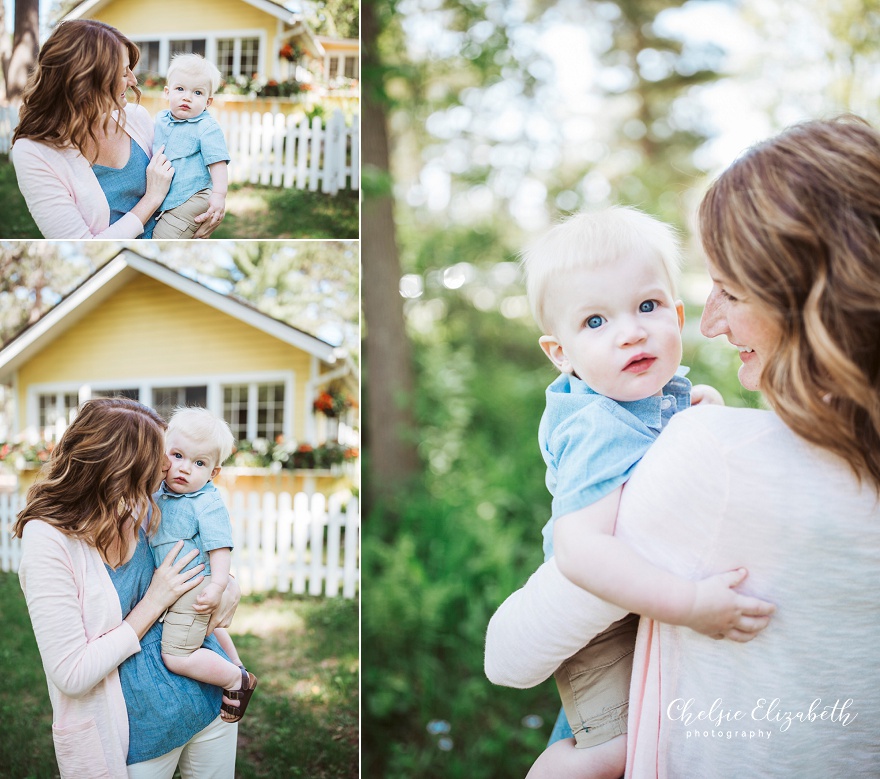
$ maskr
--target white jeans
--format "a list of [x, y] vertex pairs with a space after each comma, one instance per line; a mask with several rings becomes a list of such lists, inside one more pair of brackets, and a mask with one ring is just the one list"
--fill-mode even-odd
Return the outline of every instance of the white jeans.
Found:
[[172, 779], [176, 768], [179, 767], [183, 779], [234, 779], [238, 723], [226, 723], [218, 716], [213, 722], [194, 736], [185, 744], [160, 757], [128, 766], [128, 779]]

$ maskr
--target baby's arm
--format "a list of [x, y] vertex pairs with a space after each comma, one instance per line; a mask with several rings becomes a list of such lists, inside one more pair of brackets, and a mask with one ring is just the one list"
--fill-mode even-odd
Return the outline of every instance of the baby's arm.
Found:
[[217, 223], [222, 220], [225, 214], [225, 208], [228, 185], [228, 164], [224, 161], [220, 161], [209, 165], [208, 169], [211, 176], [212, 184], [212, 190], [209, 200], [208, 209], [204, 216], [206, 220], [210, 220]]
[[231, 558], [231, 548], [220, 548], [209, 551], [209, 557], [211, 569], [210, 582], [199, 595], [195, 603], [208, 606], [212, 611], [218, 607], [224, 591], [228, 583]]
[[709, 385], [694, 385], [691, 390], [691, 405], [695, 406], [700, 404], [713, 405], [725, 405], [724, 399], [718, 390]]
[[557, 564], [564, 576], [577, 585], [608, 602], [630, 611], [665, 623], [686, 626], [698, 632], [717, 638], [725, 637], [742, 642], [751, 640], [767, 625], [775, 607], [756, 598], [742, 595], [735, 590], [748, 573], [743, 569], [722, 573], [696, 582], [677, 576], [651, 564], [613, 534], [622, 486], [595, 503], [559, 518], [554, 525], [554, 547]]

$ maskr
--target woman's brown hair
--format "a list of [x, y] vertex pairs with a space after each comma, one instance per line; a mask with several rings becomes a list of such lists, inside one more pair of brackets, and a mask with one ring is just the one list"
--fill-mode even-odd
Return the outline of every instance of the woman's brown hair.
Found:
[[764, 365], [759, 386], [773, 409], [796, 434], [842, 457], [860, 478], [868, 478], [880, 491], [880, 134], [861, 119], [852, 115], [800, 124], [751, 149], [720, 176], [704, 198], [699, 212], [702, 243], [712, 263], [751, 298], [781, 329], [778, 349]]
[[128, 549], [130, 522], [140, 523], [147, 506], [152, 506], [150, 534], [158, 527], [160, 512], [151, 495], [158, 487], [164, 462], [164, 420], [153, 410], [135, 401], [124, 398], [99, 398], [85, 402], [53, 451], [38, 480], [28, 491], [25, 508], [20, 512], [13, 530], [20, 537], [26, 523], [33, 519], [43, 520], [64, 533], [87, 541], [95, 546], [107, 560], [115, 549]]
[[[88, 139], [97, 144], [96, 128], [100, 126], [106, 132], [112, 120], [124, 126], [125, 114], [121, 110], [116, 93], [122, 73], [121, 45], [128, 49], [130, 68], [134, 68], [140, 56], [137, 46], [109, 24], [92, 20], [71, 20], [56, 27], [39, 52], [37, 63], [23, 94], [20, 118], [13, 139], [26, 138], [62, 148], [71, 146], [82, 152]], [[140, 100], [140, 91], [136, 87], [131, 87]], [[110, 118], [114, 111], [118, 111], [117, 118]]]

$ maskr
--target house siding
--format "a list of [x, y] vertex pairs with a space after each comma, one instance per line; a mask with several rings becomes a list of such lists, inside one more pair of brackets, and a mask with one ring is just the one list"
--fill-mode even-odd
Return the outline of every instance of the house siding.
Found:
[[27, 388], [37, 384], [96, 384], [102, 382], [119, 382], [119, 387], [128, 380], [177, 379], [190, 376], [196, 379], [235, 374], [294, 373], [293, 429], [298, 438], [303, 436], [311, 410], [312, 361], [308, 354], [230, 316], [148, 277], [140, 275], [119, 290], [101, 306], [55, 339], [22, 367], [18, 375], [18, 404], [20, 430], [26, 426]]

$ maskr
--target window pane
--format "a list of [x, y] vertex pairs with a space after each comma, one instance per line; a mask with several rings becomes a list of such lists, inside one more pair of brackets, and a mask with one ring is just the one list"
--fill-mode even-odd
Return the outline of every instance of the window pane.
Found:
[[243, 75], [252, 76], [260, 72], [259, 45], [259, 38], [243, 38], [241, 41], [241, 56], [239, 72]]
[[147, 41], [136, 43], [140, 51], [140, 56], [134, 72], [138, 74], [149, 72], [158, 73], [159, 69], [159, 51], [160, 45], [159, 41]]
[[358, 78], [357, 65], [357, 57], [345, 57], [344, 74], [347, 79], [348, 78], [354, 79]]
[[259, 400], [257, 418], [257, 436], [274, 440], [283, 433], [283, 414], [284, 384], [273, 384], [259, 386], [258, 391]]
[[218, 39], [217, 44], [217, 60], [216, 64], [225, 80], [236, 75], [234, 65], [234, 39]]
[[170, 54], [172, 57], [176, 54], [185, 53], [195, 53], [204, 56], [206, 48], [206, 39], [199, 39], [197, 40], [182, 40], [170, 41]]
[[153, 407], [167, 422], [176, 406], [194, 406], [207, 407], [207, 386], [193, 386], [191, 387], [176, 387], [154, 388], [153, 393]]
[[127, 389], [119, 389], [93, 390], [92, 395], [94, 397], [123, 397], [135, 400], [139, 400], [139, 390], [135, 388], [131, 388]]
[[247, 385], [238, 385], [223, 387], [223, 417], [229, 425], [236, 440], [240, 441], [247, 438], [247, 407], [248, 389]]
[[328, 75], [330, 79], [334, 78], [338, 75], [339, 71], [339, 57], [331, 57], [329, 60], [329, 71]]

